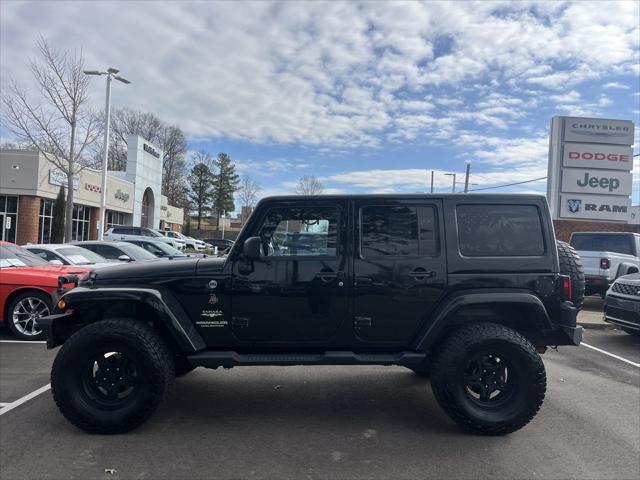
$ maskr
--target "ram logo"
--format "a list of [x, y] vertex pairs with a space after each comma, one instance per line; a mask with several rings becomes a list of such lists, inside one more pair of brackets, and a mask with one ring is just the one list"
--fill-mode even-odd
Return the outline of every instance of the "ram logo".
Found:
[[568, 199], [567, 202], [567, 206], [568, 210], [572, 213], [576, 213], [580, 211], [582, 200], [578, 199]]

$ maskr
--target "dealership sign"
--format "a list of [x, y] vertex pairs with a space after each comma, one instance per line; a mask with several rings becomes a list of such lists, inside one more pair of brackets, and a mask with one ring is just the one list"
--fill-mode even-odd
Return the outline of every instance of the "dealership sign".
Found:
[[564, 121], [563, 140], [567, 142], [581, 142], [611, 144], [626, 145], [632, 145], [634, 140], [634, 129], [633, 122], [624, 120], [595, 119], [591, 118], [567, 117], [561, 117]]
[[606, 145], [574, 143], [564, 143], [562, 167], [606, 169], [629, 171], [633, 169], [633, 150], [631, 147], [615, 145]]
[[[62, 186], [67, 187], [68, 180], [67, 179], [67, 175], [65, 172], [55, 169], [49, 169], [49, 184], [57, 186]], [[79, 179], [77, 175], [73, 179], [73, 189], [77, 191], [79, 184]]]
[[554, 219], [590, 220], [628, 222], [630, 218], [630, 212], [633, 177], [631, 172], [633, 167], [633, 141], [634, 125], [631, 121], [570, 117], [553, 117], [551, 124], [551, 130], [547, 193], [549, 204]]
[[630, 195], [632, 188], [632, 175], [630, 172], [616, 171], [604, 171], [589, 169], [565, 169], [562, 173], [562, 181], [561, 188], [562, 192], [589, 193], [599, 194]]
[[627, 221], [629, 217], [631, 202], [630, 198], [602, 195], [561, 194], [561, 206], [560, 217], [567, 219], [581, 219], [602, 220], [603, 216], [610, 221]]

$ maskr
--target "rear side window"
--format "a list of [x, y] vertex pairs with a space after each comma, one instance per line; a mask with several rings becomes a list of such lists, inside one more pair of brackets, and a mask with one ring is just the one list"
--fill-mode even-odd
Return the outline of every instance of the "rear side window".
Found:
[[633, 237], [630, 235], [614, 235], [600, 234], [596, 235], [582, 234], [574, 234], [571, 239], [571, 244], [576, 250], [583, 251], [606, 251], [630, 255], [634, 255], [633, 243]]
[[478, 204], [476, 205], [460, 205], [456, 207], [459, 248], [462, 255], [470, 257], [529, 256], [539, 256], [545, 254], [545, 249], [542, 226], [539, 212], [536, 206], [528, 205], [504, 205]]
[[364, 258], [384, 256], [436, 256], [438, 250], [435, 211], [432, 207], [394, 206], [368, 206], [361, 209], [361, 253]]

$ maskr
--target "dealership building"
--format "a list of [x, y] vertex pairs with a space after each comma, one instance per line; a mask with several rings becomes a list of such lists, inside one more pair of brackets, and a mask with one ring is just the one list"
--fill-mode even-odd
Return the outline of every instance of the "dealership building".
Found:
[[[0, 240], [21, 244], [50, 242], [52, 221], [55, 201], [61, 185], [67, 186], [67, 176], [40, 152], [25, 150], [0, 150]], [[107, 180], [105, 229], [117, 225], [130, 225], [181, 231], [184, 214], [183, 209], [169, 205], [165, 196], [161, 195], [162, 173], [162, 151], [139, 136], [129, 136], [126, 171], [109, 171]], [[74, 178], [73, 240], [92, 240], [98, 237], [102, 175], [100, 171], [86, 168]]]

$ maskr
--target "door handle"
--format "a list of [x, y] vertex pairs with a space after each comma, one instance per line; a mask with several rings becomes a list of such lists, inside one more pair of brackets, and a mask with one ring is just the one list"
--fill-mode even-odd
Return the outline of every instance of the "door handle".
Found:
[[319, 272], [315, 275], [321, 280], [326, 283], [329, 283], [336, 279], [343, 280], [344, 278], [344, 272], [338, 271], [340, 272]]
[[413, 277], [415, 281], [424, 281], [430, 278], [434, 278], [436, 276], [436, 272], [432, 270], [427, 270], [421, 267], [419, 267], [407, 273], [409, 276]]

